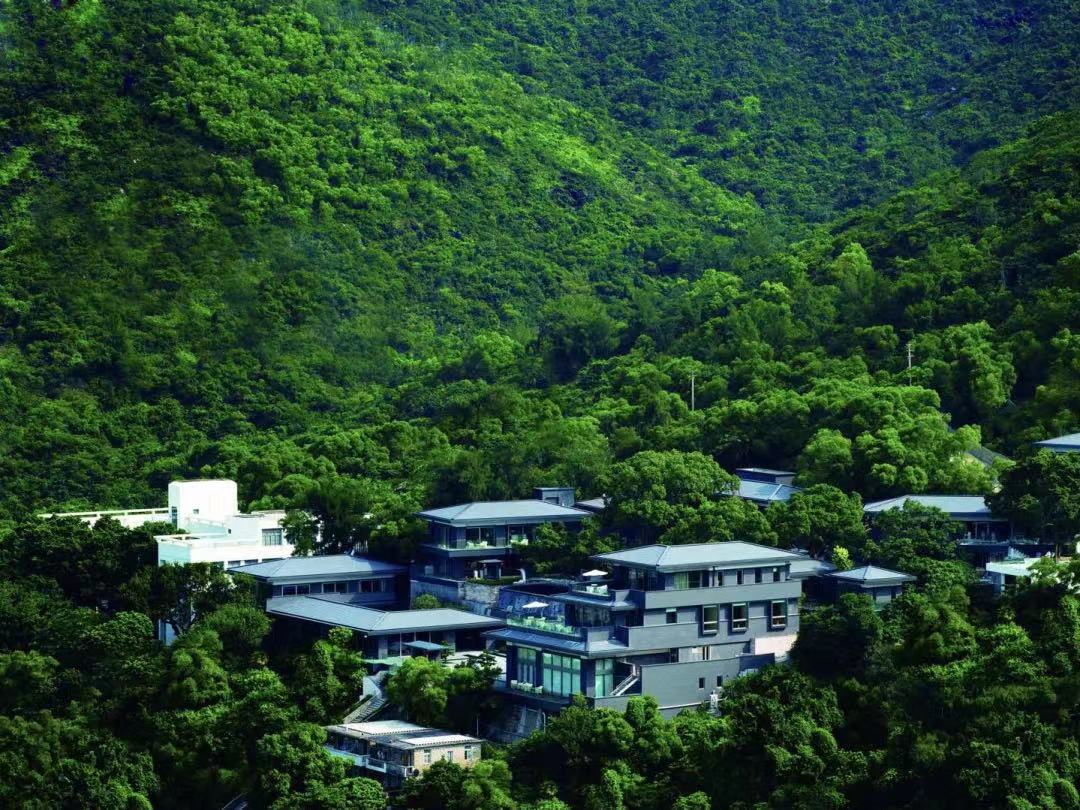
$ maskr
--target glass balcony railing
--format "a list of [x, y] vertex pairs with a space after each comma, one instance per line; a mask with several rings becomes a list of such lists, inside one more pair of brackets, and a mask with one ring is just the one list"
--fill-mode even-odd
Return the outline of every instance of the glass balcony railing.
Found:
[[580, 635], [580, 628], [567, 625], [563, 622], [539, 617], [507, 617], [508, 625], [525, 629], [576, 636]]

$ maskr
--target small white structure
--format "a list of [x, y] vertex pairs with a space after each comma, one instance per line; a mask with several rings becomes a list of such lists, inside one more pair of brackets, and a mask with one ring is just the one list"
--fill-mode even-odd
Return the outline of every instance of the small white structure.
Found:
[[164, 509], [109, 510], [41, 515], [45, 517], [78, 517], [92, 524], [105, 517], [114, 518], [127, 528], [133, 528], [153, 522], [168, 522], [183, 533], [157, 535], [159, 564], [204, 562], [217, 563], [226, 568], [291, 557], [294, 550], [286, 538], [281, 524], [286, 514], [281, 510], [242, 513], [239, 509], [236, 481], [224, 479], [173, 481], [168, 485], [168, 506]]

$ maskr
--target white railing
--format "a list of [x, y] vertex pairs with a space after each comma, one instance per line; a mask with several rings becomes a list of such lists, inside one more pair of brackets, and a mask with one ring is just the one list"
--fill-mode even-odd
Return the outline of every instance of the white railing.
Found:
[[50, 513], [43, 513], [39, 516], [44, 519], [68, 517], [87, 518], [93, 518], [127, 516], [159, 515], [169, 521], [171, 512], [166, 508], [144, 508], [142, 509], [110, 510], [98, 510], [78, 512]]
[[621, 682], [611, 691], [610, 695], [616, 697], [621, 696], [634, 687], [640, 680], [640, 676], [636, 673], [632, 673]]

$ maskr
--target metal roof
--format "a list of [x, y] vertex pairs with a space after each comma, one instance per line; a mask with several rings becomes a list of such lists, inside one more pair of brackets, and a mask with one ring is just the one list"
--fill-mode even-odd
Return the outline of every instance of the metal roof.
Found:
[[233, 567], [230, 571], [248, 574], [260, 579], [339, 576], [357, 576], [379, 574], [401, 574], [407, 571], [406, 567], [369, 559], [343, 554], [307, 557], [289, 557], [283, 559]]
[[790, 476], [794, 476], [796, 472], [760, 467], [740, 467], [736, 469], [736, 473], [743, 472], [758, 474]]
[[327, 729], [343, 730], [371, 736], [378, 736], [390, 734], [415, 733], [424, 733], [438, 731], [435, 729], [399, 720], [385, 720], [383, 721], [375, 721], [355, 723], [345, 723], [328, 726]]
[[607, 498], [604, 496], [582, 500], [575, 502], [575, 507], [592, 512], [598, 512], [603, 510], [607, 505]]
[[1007, 520], [993, 515], [983, 496], [961, 495], [907, 495], [871, 502], [864, 505], [864, 514], [878, 514], [891, 509], [901, 509], [909, 500], [924, 506], [939, 509], [954, 517], [970, 517], [982, 520]]
[[479, 739], [468, 735], [444, 733], [440, 734], [404, 738], [394, 741], [397, 745], [408, 747], [418, 747], [422, 748], [469, 743], [480, 743]]
[[869, 585], [887, 584], [913, 581], [917, 579], [912, 575], [871, 565], [844, 571], [833, 571], [825, 575], [846, 581], [863, 583]]
[[1036, 442], [1034, 445], [1048, 449], [1064, 451], [1075, 451], [1080, 452], [1080, 433], [1072, 433]]
[[661, 571], [668, 571], [716, 566], [732, 566], [740, 564], [756, 564], [770, 562], [786, 562], [805, 559], [800, 555], [772, 547], [740, 541], [723, 542], [672, 546], [654, 545], [597, 555], [593, 559], [618, 564], [640, 567], [656, 568]]
[[562, 506], [535, 499], [505, 501], [476, 502], [421, 511], [416, 514], [424, 519], [456, 525], [466, 525], [470, 523], [503, 522], [510, 520], [579, 520], [590, 516], [589, 512], [579, 509]]
[[268, 599], [265, 610], [271, 614], [306, 620], [328, 625], [345, 627], [359, 631], [369, 636], [390, 635], [397, 633], [433, 631], [455, 629], [477, 629], [498, 627], [504, 625], [501, 620], [450, 608], [394, 611], [384, 611], [352, 604], [347, 601], [351, 595], [334, 594], [281, 597]]
[[759, 502], [787, 502], [794, 493], [800, 492], [801, 488], [786, 484], [779, 484], [747, 479], [740, 479], [737, 495], [743, 499]]
[[827, 574], [835, 570], [835, 565], [828, 561], [809, 558], [802, 558], [804, 559], [792, 561], [790, 565], [789, 574], [791, 578], [802, 578]]

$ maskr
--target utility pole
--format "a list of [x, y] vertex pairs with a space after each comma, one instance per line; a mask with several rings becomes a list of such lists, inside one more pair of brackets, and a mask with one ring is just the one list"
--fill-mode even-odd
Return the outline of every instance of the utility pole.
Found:
[[692, 372], [690, 376], [691, 390], [691, 411], [695, 411], [695, 381], [696, 375]]
[[913, 354], [913, 341], [909, 341], [907, 344], [907, 370], [909, 386], [912, 385], [912, 376]]

